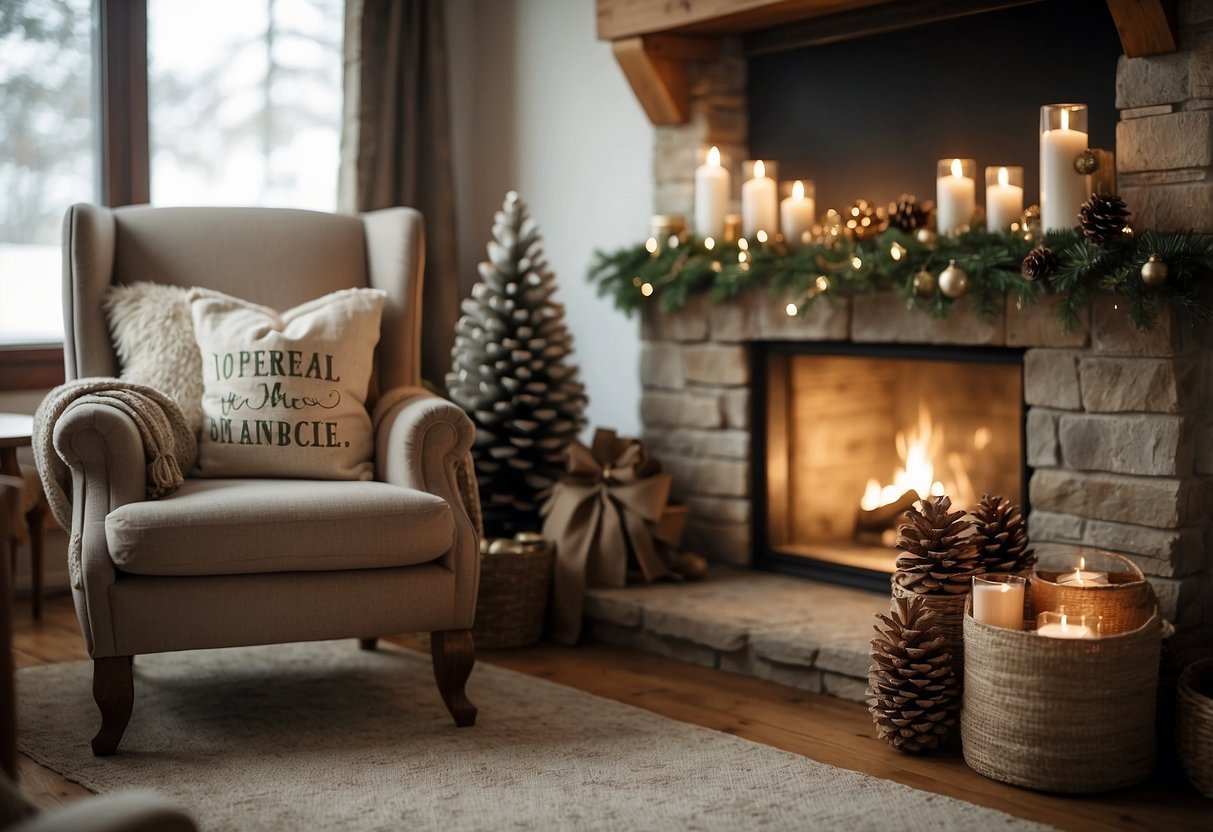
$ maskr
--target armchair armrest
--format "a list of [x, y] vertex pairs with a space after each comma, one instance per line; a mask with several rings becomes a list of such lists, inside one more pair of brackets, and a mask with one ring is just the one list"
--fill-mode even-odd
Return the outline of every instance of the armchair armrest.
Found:
[[458, 626], [471, 627], [479, 578], [479, 503], [474, 481], [470, 476], [469, 455], [475, 432], [473, 423], [458, 406], [420, 387], [403, 387], [384, 394], [375, 410], [377, 476], [381, 481], [431, 493], [441, 497], [451, 506], [455, 522], [455, 537], [450, 551], [438, 561], [456, 574], [456, 608], [467, 622]]
[[105, 531], [105, 518], [111, 511], [124, 504], [144, 500], [147, 492], [147, 474], [141, 437], [133, 420], [118, 408], [92, 402], [83, 402], [68, 408], [54, 424], [53, 447], [71, 471], [72, 513], [69, 550], [69, 570], [74, 590], [84, 594], [88, 621], [83, 633], [91, 656], [113, 655], [114, 650], [107, 588], [114, 583], [116, 573], [109, 554]]

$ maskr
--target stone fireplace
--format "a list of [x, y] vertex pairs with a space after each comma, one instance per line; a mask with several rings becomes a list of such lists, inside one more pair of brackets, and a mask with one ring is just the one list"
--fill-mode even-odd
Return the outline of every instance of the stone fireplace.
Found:
[[[1095, 298], [1073, 331], [1064, 330], [1047, 304], [1018, 308], [1012, 298], [993, 320], [980, 321], [962, 299], [949, 319], [934, 321], [890, 293], [817, 303], [805, 317], [788, 318], [785, 298], [750, 292], [725, 303], [698, 297], [672, 315], [649, 308], [642, 319], [643, 434], [674, 477], [676, 495], [691, 507], [686, 543], [719, 564], [767, 568], [770, 564], [765, 518], [756, 518], [755, 497], [768, 488], [766, 474], [750, 462], [756, 438], [768, 438], [766, 401], [756, 398], [754, 359], [779, 345], [804, 344], [838, 352], [876, 346], [892, 357], [921, 348], [1010, 351], [1022, 357], [1022, 436], [1018, 466], [1033, 542], [1081, 543], [1125, 553], [1149, 576], [1169, 617], [1185, 605], [1197, 623], [1207, 614], [1209, 585], [1210, 506], [1213, 495], [1213, 354], [1204, 333], [1164, 313], [1152, 332], [1138, 332], [1113, 296]], [[1134, 224], [1165, 230], [1190, 228], [1213, 233], [1213, 56], [1213, 14], [1204, 3], [1180, 2], [1178, 52], [1153, 57], [1120, 59], [1114, 81], [1120, 120], [1115, 131], [1119, 189], [1135, 212]], [[689, 65], [690, 118], [686, 124], [658, 127], [655, 163], [657, 213], [690, 213], [694, 151], [712, 143], [733, 159], [747, 158], [746, 61], [739, 42], [725, 39], [717, 61]], [[1015, 486], [974, 481], [975, 491], [1010, 490]], [[982, 383], [977, 379], [957, 384], [978, 394]]]

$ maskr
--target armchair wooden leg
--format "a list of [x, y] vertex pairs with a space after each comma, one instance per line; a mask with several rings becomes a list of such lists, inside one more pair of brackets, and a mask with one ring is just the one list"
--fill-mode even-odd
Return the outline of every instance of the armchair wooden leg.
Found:
[[471, 672], [475, 661], [475, 649], [471, 630], [452, 630], [431, 632], [431, 649], [435, 679], [442, 697], [457, 726], [466, 727], [474, 725], [478, 709], [465, 695], [465, 683]]
[[101, 727], [91, 743], [94, 756], [107, 756], [115, 753], [129, 721], [133, 706], [133, 656], [120, 656], [94, 659], [93, 694], [101, 714]]
[[370, 638], [363, 638], [359, 639], [359, 646], [361, 650], [368, 651], [373, 651], [377, 649], [378, 637], [372, 637]]

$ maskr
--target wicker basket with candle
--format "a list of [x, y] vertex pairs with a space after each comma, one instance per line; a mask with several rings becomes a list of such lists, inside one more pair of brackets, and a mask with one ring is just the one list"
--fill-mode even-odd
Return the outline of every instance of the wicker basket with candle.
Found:
[[1097, 618], [1104, 636], [1132, 631], [1141, 627], [1155, 614], [1156, 598], [1142, 572], [1133, 562], [1118, 554], [1085, 547], [1053, 547], [1040, 553], [1030, 581], [1030, 605], [1036, 611], [1057, 611]]

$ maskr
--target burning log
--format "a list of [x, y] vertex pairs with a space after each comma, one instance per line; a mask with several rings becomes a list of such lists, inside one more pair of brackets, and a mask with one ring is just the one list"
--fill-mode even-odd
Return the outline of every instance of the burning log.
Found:
[[914, 505], [920, 498], [917, 492], [911, 488], [895, 501], [870, 510], [859, 508], [856, 515], [855, 538], [857, 542], [873, 545], [883, 545], [882, 537], [884, 532], [895, 528], [902, 515]]

